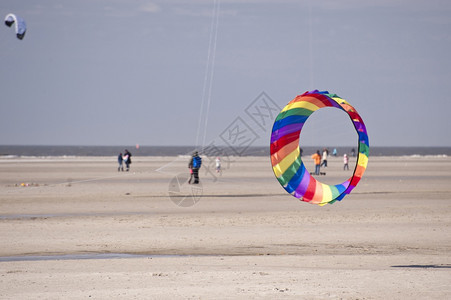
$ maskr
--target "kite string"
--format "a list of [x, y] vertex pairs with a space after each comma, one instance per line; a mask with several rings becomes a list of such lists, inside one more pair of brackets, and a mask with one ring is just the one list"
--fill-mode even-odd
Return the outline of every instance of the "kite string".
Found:
[[[205, 69], [205, 74], [202, 92], [201, 104], [198, 122], [195, 147], [201, 146], [199, 144], [202, 121], [204, 118], [204, 109], [207, 93], [207, 87], [210, 83], [208, 104], [207, 111], [208, 112], [210, 104], [211, 92], [211, 85], [213, 73], [214, 59], [212, 59], [212, 52], [216, 50], [217, 23], [218, 16], [219, 12], [219, 0], [214, 0], [211, 21], [209, 41], [206, 66]], [[204, 130], [203, 144], [205, 141], [206, 130]], [[208, 116], [206, 116], [206, 120], [208, 123]], [[215, 45], [213, 47], [213, 41]], [[216, 25], [216, 30], [214, 29]], [[205, 127], [205, 121], [204, 124]]]
[[309, 15], [309, 62], [309, 80], [310, 88], [312, 89], [314, 88], [313, 75], [313, 64], [314, 66], [313, 57], [313, 40], [312, 25], [313, 27], [312, 20], [312, 5], [310, 1], [309, 2], [309, 11], [308, 9]]
[[204, 126], [204, 131], [202, 145], [202, 151], [205, 146], [207, 131], [209, 114], [211, 102], [211, 98], [213, 82], [214, 75], [215, 61], [216, 54], [217, 40], [219, 22], [220, 0], [217, 1], [215, 0], [216, 4], [215, 17], [214, 35], [213, 46], [213, 50], [211, 63], [210, 76], [209, 88], [208, 92], [207, 103], [206, 114]]

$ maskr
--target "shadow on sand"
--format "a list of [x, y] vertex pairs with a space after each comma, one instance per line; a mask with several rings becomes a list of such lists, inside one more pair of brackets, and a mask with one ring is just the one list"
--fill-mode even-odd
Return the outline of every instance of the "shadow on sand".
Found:
[[451, 268], [451, 264], [432, 264], [428, 265], [395, 265], [390, 267], [399, 268], [442, 268], [446, 269], [447, 268]]

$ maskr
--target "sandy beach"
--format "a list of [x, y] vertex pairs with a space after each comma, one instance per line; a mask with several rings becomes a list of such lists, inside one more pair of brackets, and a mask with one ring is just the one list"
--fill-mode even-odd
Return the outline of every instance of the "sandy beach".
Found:
[[[237, 157], [223, 162], [224, 170], [221, 176], [214, 172], [207, 157], [200, 175], [202, 184], [194, 190], [184, 182], [188, 174], [187, 157], [135, 157], [130, 172], [117, 172], [116, 157], [0, 158], [0, 299], [276, 299], [451, 299], [451, 157], [409, 157], [370, 157], [368, 168], [357, 188], [340, 202], [322, 207], [301, 202], [286, 193], [274, 177], [268, 157]], [[342, 159], [332, 157], [320, 180], [328, 184], [343, 182], [352, 173], [342, 170]]]

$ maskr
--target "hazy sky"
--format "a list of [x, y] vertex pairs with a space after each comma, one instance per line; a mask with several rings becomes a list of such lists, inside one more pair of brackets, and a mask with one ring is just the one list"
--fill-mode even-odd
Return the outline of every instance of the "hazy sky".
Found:
[[[251, 127], [256, 126], [246, 118], [245, 109], [263, 92], [281, 108], [297, 95], [312, 89], [329, 90], [348, 100], [359, 112], [366, 124], [371, 146], [451, 146], [451, 107], [448, 89], [451, 85], [451, 0], [331, 0], [327, 1], [251, 0], [191, 0], [187, 1], [165, 0], [142, 1], [122, 0], [44, 0], [36, 1], [2, 0], [0, 6], [2, 17], [11, 12], [24, 17], [29, 28], [23, 41], [17, 40], [12, 28], [0, 27], [0, 94], [0, 144], [13, 145], [193, 145], [197, 139], [209, 141], [218, 137], [238, 117]], [[336, 110], [339, 115], [318, 114], [320, 126], [312, 126], [332, 143], [347, 139], [350, 122]], [[270, 133], [260, 130], [254, 145], [268, 145]], [[218, 19], [214, 18], [215, 3], [220, 5]], [[206, 110], [209, 101], [208, 121]]]

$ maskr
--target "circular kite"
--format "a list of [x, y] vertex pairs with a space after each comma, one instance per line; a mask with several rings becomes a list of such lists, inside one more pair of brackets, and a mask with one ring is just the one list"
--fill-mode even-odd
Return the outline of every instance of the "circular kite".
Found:
[[[345, 100], [334, 94], [324, 91], [314, 90], [295, 97], [292, 101], [287, 104], [277, 117], [274, 123], [272, 131], [270, 149], [272, 166], [275, 176], [286, 191], [302, 201], [320, 205], [331, 204], [342, 199], [353, 190], [360, 180], [368, 164], [369, 148], [369, 143], [367, 131], [364, 123], [362, 119], [355, 109]], [[346, 112], [352, 121], [358, 135], [358, 152], [357, 163], [351, 177], [344, 182], [336, 185], [330, 185], [324, 184], [316, 180], [306, 169], [300, 155], [299, 140], [301, 131], [304, 124], [311, 114], [323, 107], [334, 107], [342, 110]]]

